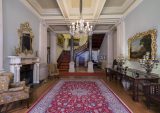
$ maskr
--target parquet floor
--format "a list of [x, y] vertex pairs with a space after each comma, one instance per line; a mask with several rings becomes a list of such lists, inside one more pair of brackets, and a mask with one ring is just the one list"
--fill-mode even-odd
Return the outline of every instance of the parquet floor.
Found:
[[[132, 94], [128, 91], [125, 91], [121, 85], [115, 81], [109, 81], [106, 77], [105, 75], [100, 77], [86, 76], [83, 77], [79, 76], [75, 76], [77, 77], [71, 76], [72, 77], [66, 76], [68, 77], [64, 76], [61, 76], [61, 78], [65, 78], [64, 77], [67, 79], [74, 78], [83, 78], [88, 79], [92, 78], [103, 79], [110, 88], [118, 95], [121, 99], [133, 112], [134, 113], [160, 113], [160, 111], [152, 110], [156, 108], [151, 107], [153, 108], [150, 109], [147, 109], [147, 108], [143, 101], [142, 101], [143, 99], [140, 100], [140, 102], [136, 102], [132, 100], [131, 95]], [[32, 92], [30, 102], [30, 106], [45, 92], [48, 88], [55, 85], [59, 80], [57, 79], [51, 78], [53, 79], [48, 79], [47, 82], [43, 82], [40, 84], [36, 86], [35, 85], [33, 89], [31, 89]], [[10, 105], [10, 109], [9, 112], [6, 113], [25, 113], [27, 111], [27, 107], [26, 109], [25, 105], [22, 105], [18, 102], [14, 104], [14, 110], [12, 105], [11, 107]]]

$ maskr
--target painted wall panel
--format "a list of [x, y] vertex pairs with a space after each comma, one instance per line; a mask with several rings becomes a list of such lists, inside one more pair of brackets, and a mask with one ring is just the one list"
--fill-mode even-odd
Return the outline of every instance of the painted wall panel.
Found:
[[9, 68], [8, 60], [7, 56], [14, 55], [15, 55], [15, 47], [18, 47], [18, 35], [17, 30], [20, 26], [20, 24], [26, 22], [26, 21], [29, 22], [34, 34], [33, 45], [34, 52], [38, 50], [39, 36], [39, 25], [40, 21], [38, 17], [37, 17], [20, 2], [20, 0], [3, 0], [3, 20], [4, 44], [4, 57], [3, 62], [4, 60], [4, 66], [5, 70], [8, 70]]
[[[143, 2], [125, 18], [125, 24], [126, 34], [125, 32], [126, 41], [131, 37], [137, 33], [146, 31], [150, 29], [157, 29], [157, 57], [160, 58], [160, 15], [158, 11], [160, 10], [159, 3], [160, 5], [160, 0], [143, 0]], [[130, 61], [126, 63], [130, 67], [138, 69], [141, 69], [139, 63], [137, 62], [132, 62]], [[157, 69], [153, 71], [157, 73], [160, 74], [160, 65]], [[126, 54], [128, 54], [128, 44], [126, 47]]]

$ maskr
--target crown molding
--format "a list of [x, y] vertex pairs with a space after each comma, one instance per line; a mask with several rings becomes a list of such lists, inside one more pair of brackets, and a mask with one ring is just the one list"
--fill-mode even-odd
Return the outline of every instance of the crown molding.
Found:
[[54, 33], [59, 33], [66, 34], [70, 32], [68, 31], [54, 31]]
[[125, 17], [132, 12], [136, 7], [140, 5], [141, 2], [142, 4], [143, 0], [136, 0], [128, 9], [123, 15], [123, 18], [127, 18]]
[[135, 0], [126, 0], [123, 4], [122, 6], [118, 7], [104, 7], [103, 12], [102, 10], [102, 14], [105, 14], [103, 15], [108, 14], [120, 14], [118, 13], [123, 14], [134, 1]]
[[34, 7], [35, 11], [36, 10], [40, 15], [41, 13], [43, 10], [43, 9], [36, 0], [26, 0], [24, 1], [28, 1], [29, 4]]
[[63, 20], [46, 20], [46, 23], [50, 25], [69, 25]]
[[66, 19], [62, 16], [42, 16], [43, 19], [48, 20], [60, 20], [64, 19], [64, 20]]
[[20, 0], [21, 3], [25, 6], [35, 15], [39, 18], [41, 18], [41, 16], [31, 5], [28, 1], [24, 0]]
[[136, 1], [134, 0], [126, 0], [122, 6], [121, 5], [121, 10], [123, 10], [123, 13], [127, 11], [127, 9]]
[[96, 33], [96, 34], [99, 33], [106, 33], [110, 31], [108, 30], [95, 30], [94, 29], [93, 34]]
[[118, 15], [100, 15], [99, 19], [107, 19], [118, 18], [122, 18], [124, 16], [120, 14]]
[[63, 16], [65, 17], [63, 18], [68, 18], [69, 13], [67, 5], [67, 2], [63, 0], [56, 0], [61, 11]]
[[56, 9], [43, 9], [42, 8], [41, 15], [49, 15], [47, 16], [52, 15], [60, 15], [61, 14], [60, 10]]
[[[95, 7], [92, 8], [94, 9], [93, 17], [94, 17], [94, 19], [98, 19], [102, 11], [103, 8], [106, 1], [106, 0], [98, 0], [98, 1], [96, 1], [95, 5], [96, 5], [96, 8]], [[93, 5], [92, 5], [93, 6]]]

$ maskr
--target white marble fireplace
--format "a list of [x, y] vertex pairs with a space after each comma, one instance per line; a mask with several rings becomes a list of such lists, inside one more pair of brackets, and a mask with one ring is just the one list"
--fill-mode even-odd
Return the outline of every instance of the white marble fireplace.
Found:
[[13, 74], [14, 72], [14, 82], [19, 82], [20, 80], [20, 69], [23, 65], [27, 65], [30, 64], [34, 65], [33, 72], [33, 83], [39, 83], [39, 70], [40, 58], [38, 57], [28, 57], [14, 56], [8, 56], [10, 65], [10, 70]]

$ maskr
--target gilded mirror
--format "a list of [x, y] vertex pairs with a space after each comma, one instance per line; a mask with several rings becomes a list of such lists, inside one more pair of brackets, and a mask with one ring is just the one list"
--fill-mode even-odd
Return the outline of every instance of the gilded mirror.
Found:
[[128, 54], [130, 60], [142, 59], [143, 57], [146, 53], [147, 52], [151, 53], [150, 54], [149, 58], [150, 56], [150, 58], [155, 57], [156, 57], [156, 49], [157, 51], [156, 43], [156, 39], [157, 33], [155, 29], [151, 29], [153, 30], [147, 30], [149, 31], [139, 33], [135, 35], [128, 40], [128, 46], [129, 46], [128, 48], [129, 52], [128, 50], [129, 56]]
[[32, 43], [34, 36], [32, 30], [32, 29], [29, 24], [30, 23], [26, 22], [22, 24], [21, 24], [19, 29], [18, 30], [19, 42], [19, 46], [20, 47], [16, 48], [16, 54], [18, 55], [23, 54], [27, 55], [28, 54], [32, 54], [33, 52]]

